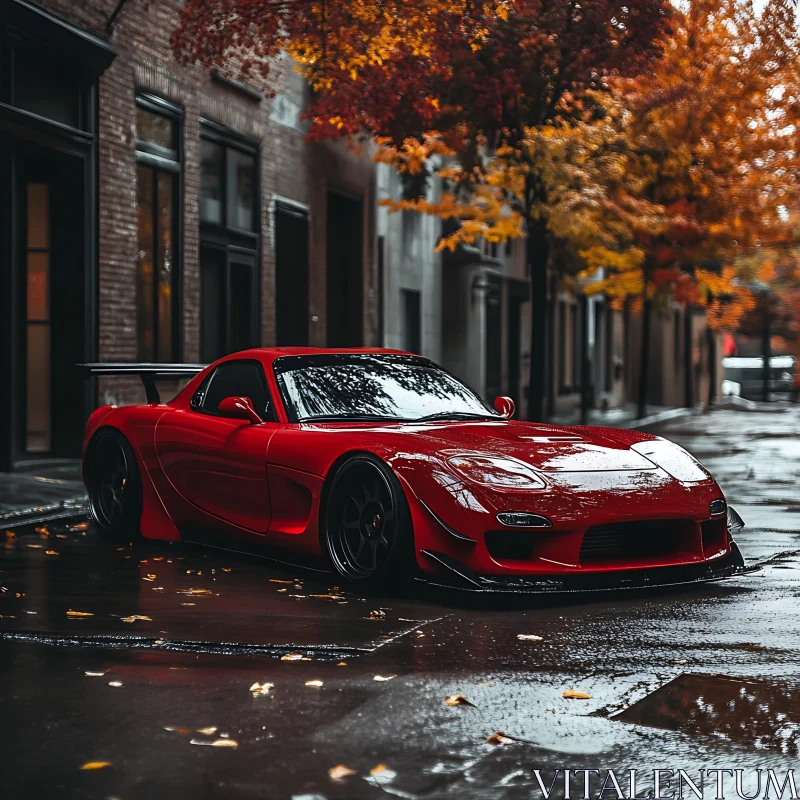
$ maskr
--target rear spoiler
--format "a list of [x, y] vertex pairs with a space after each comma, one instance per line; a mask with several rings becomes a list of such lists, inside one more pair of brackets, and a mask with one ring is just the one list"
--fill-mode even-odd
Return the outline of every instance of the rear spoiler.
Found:
[[147, 404], [160, 403], [160, 396], [155, 384], [156, 380], [194, 377], [209, 365], [201, 364], [155, 363], [120, 363], [87, 363], [77, 365], [84, 370], [87, 378], [93, 375], [108, 376], [124, 376], [137, 375], [141, 378], [146, 394]]

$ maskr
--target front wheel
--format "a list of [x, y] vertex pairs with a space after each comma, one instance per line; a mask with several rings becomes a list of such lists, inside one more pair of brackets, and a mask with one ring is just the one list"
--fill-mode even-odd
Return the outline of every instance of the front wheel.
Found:
[[327, 495], [324, 518], [324, 547], [337, 573], [353, 584], [373, 590], [396, 588], [410, 577], [413, 567], [413, 533], [408, 505], [402, 488], [397, 478], [385, 464], [374, 456], [365, 454], [352, 457], [343, 463], [333, 476]]
[[141, 481], [135, 455], [127, 439], [117, 430], [109, 428], [99, 432], [91, 442], [86, 455], [86, 481], [91, 517], [101, 533], [109, 539], [139, 538], [142, 503]]

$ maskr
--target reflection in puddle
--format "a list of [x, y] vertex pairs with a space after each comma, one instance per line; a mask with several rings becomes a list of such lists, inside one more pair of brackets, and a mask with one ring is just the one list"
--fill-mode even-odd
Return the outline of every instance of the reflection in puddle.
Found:
[[800, 755], [800, 696], [787, 686], [768, 682], [739, 679], [725, 676], [686, 673], [679, 676], [613, 718], [625, 722], [677, 731], [692, 735], [710, 735], [760, 750], [773, 750], [789, 755]]

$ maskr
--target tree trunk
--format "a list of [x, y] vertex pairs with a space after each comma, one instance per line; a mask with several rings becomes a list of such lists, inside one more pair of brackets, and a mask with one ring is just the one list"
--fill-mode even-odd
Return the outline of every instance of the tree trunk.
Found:
[[764, 319], [762, 349], [762, 398], [766, 403], [770, 398], [770, 392], [769, 388], [770, 376], [771, 344], [771, 321], [770, 316], [765, 303], [764, 314]]
[[588, 328], [589, 322], [588, 305], [588, 297], [583, 293], [579, 297], [580, 302], [581, 316], [581, 333], [582, 341], [581, 352], [582, 356], [581, 373], [581, 397], [580, 420], [581, 425], [587, 425], [590, 404], [591, 382], [591, 363], [589, 349], [589, 332]]
[[532, 294], [531, 301], [531, 339], [530, 370], [528, 396], [528, 420], [543, 421], [546, 391], [547, 301], [547, 271], [549, 256], [549, 243], [547, 238], [546, 227], [543, 223], [536, 222], [528, 224], [528, 233], [526, 247]]
[[555, 372], [556, 360], [556, 341], [555, 319], [557, 304], [558, 288], [558, 277], [554, 273], [550, 278], [550, 286], [549, 301], [547, 311], [547, 342], [546, 346], [547, 358], [547, 386], [546, 397], [545, 418], [550, 419], [555, 413], [556, 392], [555, 388], [556, 380]]
[[691, 308], [688, 304], [684, 310], [684, 346], [683, 350], [684, 370], [684, 407], [689, 408], [694, 408], [694, 381], [692, 357], [693, 353], [692, 341], [693, 331], [693, 322]]
[[716, 337], [712, 329], [708, 328], [706, 330], [708, 338], [709, 366], [709, 382], [708, 405], [709, 410], [713, 405], [716, 399], [717, 383], [717, 362]]
[[649, 354], [652, 301], [647, 295], [647, 288], [648, 280], [645, 280], [645, 295], [643, 300], [642, 321], [642, 341], [640, 357], [640, 364], [639, 385], [637, 409], [637, 418], [641, 419], [646, 416], [647, 406], [647, 394], [649, 379]]

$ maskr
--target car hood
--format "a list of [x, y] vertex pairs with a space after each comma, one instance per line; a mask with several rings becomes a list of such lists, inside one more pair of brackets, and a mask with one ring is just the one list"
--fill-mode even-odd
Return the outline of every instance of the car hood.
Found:
[[605, 429], [579, 428], [563, 428], [537, 425], [533, 423], [508, 423], [488, 421], [472, 423], [452, 423], [408, 426], [403, 433], [413, 434], [421, 446], [424, 440], [430, 449], [434, 449], [445, 456], [461, 453], [482, 453], [514, 457], [544, 472], [587, 472], [649, 470], [658, 468], [651, 461], [629, 448], [627, 444], [617, 439]]

